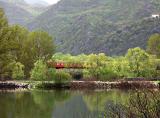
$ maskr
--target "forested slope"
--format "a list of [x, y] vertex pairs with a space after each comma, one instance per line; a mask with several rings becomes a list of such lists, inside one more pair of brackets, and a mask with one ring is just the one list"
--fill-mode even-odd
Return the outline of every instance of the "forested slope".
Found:
[[25, 22], [27, 22], [33, 18], [33, 15], [26, 10], [20, 7], [14, 3], [12, 3], [0, 1], [0, 7], [4, 9], [5, 12], [10, 24], [19, 24], [23, 25], [27, 23]]
[[19, 24], [24, 26], [25, 25], [29, 22], [31, 22], [35, 17], [39, 15], [43, 12], [44, 12], [49, 8], [45, 5], [35, 4], [34, 5], [28, 4], [23, 0], [0, 0], [0, 7], [3, 8], [8, 19], [10, 24]]
[[160, 7], [160, 0], [140, 0], [142, 1], [136, 0], [77, 0], [79, 1], [73, 0], [62, 0], [57, 4], [52, 6], [49, 10], [38, 17], [32, 22], [27, 25], [31, 29], [42, 29], [49, 32], [50, 34], [55, 36], [57, 47], [57, 51], [61, 51], [67, 53], [77, 54], [82, 53], [93, 53], [104, 52], [110, 55], [116, 55], [123, 54], [128, 48], [138, 46], [145, 48], [146, 41], [148, 40], [149, 35], [155, 32], [160, 32], [159, 27], [159, 20], [153, 20], [148, 18], [155, 13], [159, 13]]

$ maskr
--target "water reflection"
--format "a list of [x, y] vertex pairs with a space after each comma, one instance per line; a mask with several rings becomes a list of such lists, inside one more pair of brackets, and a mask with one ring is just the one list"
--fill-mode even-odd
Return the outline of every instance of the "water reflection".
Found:
[[97, 118], [100, 113], [104, 111], [106, 102], [111, 100], [115, 102], [126, 103], [128, 99], [129, 93], [129, 92], [122, 91], [116, 90], [112, 90], [110, 91], [101, 91], [97, 92], [89, 91], [85, 92], [79, 91], [38, 91], [18, 92], [11, 92], [13, 93], [5, 92], [0, 92], [0, 118]]

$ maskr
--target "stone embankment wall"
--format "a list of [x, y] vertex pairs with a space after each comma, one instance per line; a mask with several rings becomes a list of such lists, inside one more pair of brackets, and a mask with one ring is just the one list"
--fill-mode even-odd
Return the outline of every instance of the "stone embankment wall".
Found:
[[23, 89], [24, 87], [24, 89], [29, 87], [29, 84], [27, 83], [17, 82], [8, 81], [4, 82], [0, 82], [0, 89], [16, 89], [20, 88]]
[[160, 87], [160, 82], [159, 84], [153, 81], [130, 81], [110, 82], [92, 81], [75, 81], [67, 83], [56, 84], [53, 82], [35, 82], [37, 81], [31, 82], [20, 82], [12, 81], [8, 81], [6, 82], [0, 82], [0, 89], [16, 89], [20, 88], [21, 89], [25, 88], [26, 89], [35, 89], [33, 88], [43, 89], [74, 89], [72, 90], [77, 89], [159, 89]]
[[83, 89], [87, 88], [92, 89], [115, 89], [113, 88], [120, 89], [147, 89], [145, 88], [151, 89], [158, 88], [160, 87], [159, 84], [154, 83], [156, 82], [150, 81], [131, 81], [115, 82], [104, 82], [96, 81], [92, 82], [94, 81], [90, 82], [76, 81], [71, 83], [71, 88], [74, 89]]

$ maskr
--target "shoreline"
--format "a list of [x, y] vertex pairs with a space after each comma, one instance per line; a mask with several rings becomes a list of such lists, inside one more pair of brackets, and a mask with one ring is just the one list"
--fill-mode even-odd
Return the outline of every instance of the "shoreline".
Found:
[[52, 90], [57, 89], [66, 89], [70, 90], [79, 89], [92, 89], [90, 90], [101, 89], [103, 90], [108, 89], [160, 89], [160, 82], [158, 81], [116, 81], [112, 82], [106, 81], [107, 82], [97, 81], [73, 81], [65, 83], [55, 83], [52, 81], [0, 81], [0, 90], [11, 89], [9, 90], [20, 89], [30, 89], [28, 90], [35, 89], [48, 89]]

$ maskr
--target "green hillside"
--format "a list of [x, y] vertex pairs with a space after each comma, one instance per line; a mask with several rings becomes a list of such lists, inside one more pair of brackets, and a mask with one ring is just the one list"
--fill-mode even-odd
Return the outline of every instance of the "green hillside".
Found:
[[40, 5], [42, 6], [31, 5], [27, 4], [24, 0], [0, 0], [0, 7], [4, 9], [6, 15], [9, 20], [9, 23], [12, 24], [17, 24], [24, 25], [33, 20], [33, 18], [34, 18], [39, 15], [43, 12], [47, 10], [48, 8], [44, 6]]
[[32, 22], [27, 25], [31, 29], [42, 29], [49, 32], [51, 35], [55, 36], [57, 45], [57, 51], [61, 51], [67, 53], [77, 54], [82, 53], [89, 53], [94, 52], [92, 53], [104, 52], [111, 55], [123, 54], [130, 47], [139, 46], [144, 48], [147, 40], [150, 34], [156, 32], [160, 32], [159, 25], [159, 21], [155, 21], [150, 19], [151, 14], [160, 12], [159, 6], [160, 0], [117, 0], [77, 0], [79, 1], [73, 0], [62, 0], [57, 4], [52, 6], [49, 10], [38, 17]]
[[28, 23], [33, 17], [33, 15], [24, 9], [20, 7], [19, 8], [16, 4], [12, 3], [11, 3], [0, 1], [0, 7], [4, 9], [5, 12], [10, 24], [18, 24], [25, 25], [27, 21]]

